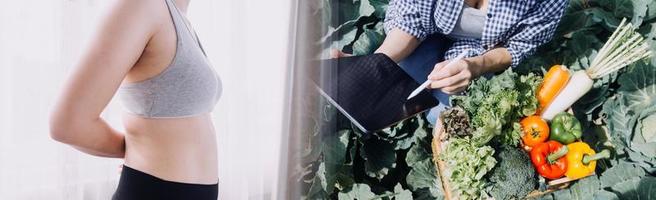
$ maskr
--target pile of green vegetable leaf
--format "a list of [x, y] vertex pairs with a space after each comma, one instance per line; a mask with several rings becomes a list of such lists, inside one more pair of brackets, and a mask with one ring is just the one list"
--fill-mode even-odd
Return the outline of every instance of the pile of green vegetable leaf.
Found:
[[510, 69], [498, 75], [489, 78], [479, 78], [468, 87], [466, 95], [458, 96], [452, 96], [452, 105], [464, 108], [471, 120], [471, 126], [475, 128], [471, 137], [453, 138], [449, 140], [443, 154], [443, 159], [446, 163], [448, 170], [447, 176], [452, 188], [460, 199], [480, 199], [488, 196], [483, 190], [487, 184], [486, 175], [496, 165], [493, 146], [507, 146], [511, 148], [517, 148], [521, 135], [519, 120], [523, 117], [533, 115], [536, 111], [538, 104], [535, 95], [542, 78], [531, 73], [527, 75], [518, 75]]
[[471, 123], [473, 127], [476, 127], [473, 133], [472, 142], [479, 147], [485, 145], [494, 138], [498, 139], [498, 142], [505, 145], [517, 145], [521, 136], [521, 132], [519, 123], [519, 119], [525, 116], [533, 115], [536, 111], [538, 104], [535, 94], [538, 87], [542, 80], [540, 76], [537, 76], [531, 73], [527, 75], [518, 75], [509, 69], [504, 72], [489, 79], [483, 77], [476, 80], [467, 88], [467, 95], [452, 97], [452, 104], [463, 107], [469, 114], [472, 118]]
[[477, 146], [473, 144], [469, 138], [451, 138], [441, 157], [449, 169], [445, 173], [445, 177], [449, 177], [449, 180], [451, 188], [460, 199], [483, 199], [486, 195], [482, 192], [487, 182], [482, 178], [496, 165], [496, 161], [493, 156], [494, 152], [493, 148], [489, 146]]
[[[306, 140], [303, 165], [298, 167], [305, 198], [312, 199], [444, 199], [441, 182], [431, 159], [431, 128], [422, 116], [409, 119], [389, 129], [375, 134], [369, 138], [364, 138], [349, 122], [327, 103], [321, 102], [316, 108], [319, 112], [315, 128]], [[596, 175], [576, 181], [567, 188], [539, 197], [545, 199], [653, 199], [656, 189], [656, 56], [648, 63], [636, 63], [624, 70], [594, 82], [593, 89], [573, 106], [574, 112], [584, 127], [583, 140], [596, 150], [611, 149], [614, 156], [610, 159], [598, 162]], [[628, 18], [656, 51], [656, 0], [571, 0], [553, 40], [539, 49], [535, 55], [526, 59], [516, 70], [517, 74], [540, 73], [554, 64], [563, 64], [574, 70], [587, 68], [599, 49], [622, 18]], [[317, 5], [316, 17], [323, 19], [325, 29], [317, 47], [323, 49], [325, 55], [331, 48], [358, 55], [370, 54], [381, 44], [385, 36], [381, 26], [388, 0], [315, 0]], [[476, 141], [478, 147], [485, 147], [487, 143], [505, 144], [511, 146], [517, 143], [519, 127], [514, 122], [517, 117], [533, 112], [535, 108], [529, 105], [517, 105], [517, 102], [532, 102], [522, 92], [516, 93], [516, 99], [500, 96], [494, 97], [500, 101], [486, 101], [487, 93], [476, 94], [469, 90], [469, 96], [480, 96], [470, 102], [459, 100], [464, 104], [495, 106], [493, 110], [482, 112], [465, 109], [481, 117], [472, 120], [475, 125], [486, 129], [476, 129], [470, 140]], [[507, 192], [511, 189], [524, 193], [528, 189], [511, 187], [520, 179], [505, 179], [513, 175], [527, 172], [512, 170], [514, 164], [501, 156], [504, 149], [476, 148], [482, 156], [472, 156], [459, 162], [468, 163], [474, 160], [491, 163], [496, 159], [496, 165], [490, 169], [488, 165], [461, 173], [472, 174], [485, 173], [485, 190], [498, 199], [519, 198]], [[470, 143], [456, 142], [451, 145], [461, 144], [457, 149], [470, 151]], [[538, 80], [525, 74], [525, 87]], [[511, 82], [499, 78], [500, 87]], [[500, 88], [484, 88], [480, 90], [497, 90]], [[490, 80], [479, 79], [475, 84]], [[507, 117], [493, 117], [500, 113]], [[333, 128], [324, 129], [325, 124]], [[505, 109], [509, 107], [522, 109]]]

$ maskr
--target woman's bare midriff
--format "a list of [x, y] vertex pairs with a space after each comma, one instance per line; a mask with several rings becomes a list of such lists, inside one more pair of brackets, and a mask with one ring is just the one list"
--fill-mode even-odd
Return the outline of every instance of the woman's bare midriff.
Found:
[[125, 165], [164, 180], [177, 182], [199, 184], [216, 184], [218, 181], [216, 133], [210, 115], [206, 114], [183, 118], [157, 119], [144, 118], [130, 114], [124, 114], [123, 119], [126, 131], [125, 139], [126, 143]]

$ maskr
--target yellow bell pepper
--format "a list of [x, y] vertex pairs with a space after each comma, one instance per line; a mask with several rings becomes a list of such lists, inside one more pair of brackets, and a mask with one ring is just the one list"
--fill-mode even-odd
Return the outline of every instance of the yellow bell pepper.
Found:
[[591, 174], [595, 171], [596, 164], [596, 160], [602, 159], [610, 157], [610, 151], [606, 149], [598, 153], [597, 153], [587, 144], [583, 142], [575, 142], [567, 145], [569, 150], [566, 156], [567, 166], [567, 170], [565, 176], [571, 179], [578, 179], [587, 176]]

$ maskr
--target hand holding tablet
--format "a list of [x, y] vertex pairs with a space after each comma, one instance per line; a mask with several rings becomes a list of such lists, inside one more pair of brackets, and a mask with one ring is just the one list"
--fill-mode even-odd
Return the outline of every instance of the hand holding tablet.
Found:
[[422, 90], [411, 100], [405, 99], [419, 84], [386, 55], [380, 53], [371, 55], [346, 57], [325, 60], [321, 60], [319, 64], [318, 76], [312, 77], [320, 93], [356, 126], [365, 133], [381, 130], [438, 105], [438, 101], [426, 90]]

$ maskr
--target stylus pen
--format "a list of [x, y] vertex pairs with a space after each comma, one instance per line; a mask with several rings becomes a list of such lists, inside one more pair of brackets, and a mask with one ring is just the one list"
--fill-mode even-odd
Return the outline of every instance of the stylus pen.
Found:
[[[428, 79], [417, 88], [408, 96], [406, 100], [408, 100], [416, 96], [432, 82], [432, 80]], [[468, 54], [469, 50], [466, 49], [457, 56], [450, 62], [443, 67], [445, 68], [450, 67], [452, 64], [453, 63], [462, 59]]]

